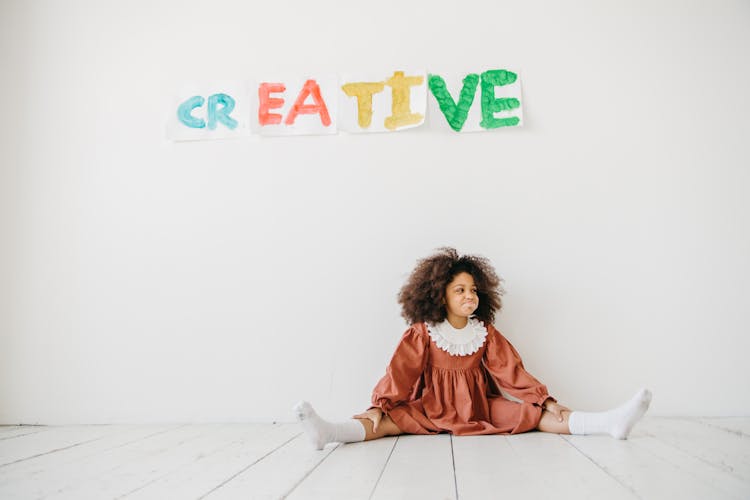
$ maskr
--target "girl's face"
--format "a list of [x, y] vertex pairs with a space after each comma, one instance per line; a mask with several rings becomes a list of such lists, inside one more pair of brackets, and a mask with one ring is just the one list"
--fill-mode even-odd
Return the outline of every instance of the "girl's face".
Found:
[[460, 328], [465, 326], [467, 319], [478, 308], [479, 302], [476, 286], [472, 275], [466, 272], [461, 272], [455, 276], [451, 282], [447, 285], [445, 293], [445, 302], [447, 313], [447, 320], [455, 327]]

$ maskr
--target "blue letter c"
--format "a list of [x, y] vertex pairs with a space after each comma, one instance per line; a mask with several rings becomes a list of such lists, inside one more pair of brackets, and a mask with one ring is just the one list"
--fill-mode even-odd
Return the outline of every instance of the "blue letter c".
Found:
[[192, 110], [202, 106], [205, 101], [203, 97], [199, 96], [193, 96], [181, 104], [178, 109], [177, 115], [180, 122], [190, 128], [205, 128], [206, 124], [204, 120], [191, 115]]

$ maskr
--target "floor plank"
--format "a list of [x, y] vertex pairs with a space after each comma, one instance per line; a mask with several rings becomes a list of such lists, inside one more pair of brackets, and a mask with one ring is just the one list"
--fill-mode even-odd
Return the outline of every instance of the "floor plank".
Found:
[[53, 453], [44, 454], [0, 468], [0, 498], [27, 498], [40, 496], [54, 488], [54, 484], [58, 483], [61, 475], [65, 476], [67, 480], [78, 475], [87, 468], [87, 459], [91, 460], [106, 452], [119, 453], [118, 449], [130, 443], [148, 438], [154, 435], [176, 427], [177, 426], [159, 426], [137, 425], [135, 426], [112, 426], [112, 432], [102, 438], [74, 447], [69, 447]]
[[102, 438], [109, 434], [118, 431], [118, 427], [103, 425], [78, 425], [73, 426], [47, 427], [44, 432], [32, 432], [15, 438], [0, 441], [0, 471], [4, 467], [14, 463], [85, 444]]
[[666, 449], [659, 450], [658, 443], [653, 443], [654, 438], [649, 436], [633, 437], [623, 441], [613, 439], [608, 436], [568, 436], [564, 438], [585, 455], [634, 492], [640, 498], [720, 499], [737, 497], [704, 479], [710, 465], [696, 461], [693, 466], [698, 467], [700, 471], [677, 459]]
[[710, 426], [716, 427], [736, 434], [743, 435], [746, 437], [750, 437], [750, 418], [746, 417], [724, 417], [722, 418], [700, 418], [698, 421]]
[[347, 444], [339, 447], [306, 478], [287, 498], [291, 499], [315, 499], [328, 500], [332, 498], [359, 499], [368, 499], [372, 493], [385, 467], [397, 441], [396, 437], [391, 437], [369, 442]]
[[194, 459], [168, 473], [153, 480], [124, 495], [128, 500], [143, 499], [198, 498], [205, 495], [231, 480], [258, 461], [298, 435], [300, 431], [297, 425], [290, 424], [274, 425], [242, 425], [234, 424], [227, 429], [229, 438], [220, 443], [216, 442], [215, 449], [207, 449], [198, 454], [193, 455]]
[[201, 456], [212, 453], [216, 450], [223, 447], [234, 438], [233, 425], [216, 425], [190, 425], [152, 438], [142, 443], [126, 461], [122, 461], [115, 457], [106, 468], [95, 474], [55, 492], [47, 497], [53, 499], [110, 498], [121, 498], [131, 494], [192, 463]]
[[738, 435], [700, 422], [693, 419], [667, 418], [652, 418], [644, 421], [640, 427], [649, 434], [666, 443], [698, 459], [735, 475], [745, 481], [750, 482], [750, 438], [743, 435]]
[[710, 465], [681, 450], [652, 437], [648, 437], [637, 441], [637, 445], [647, 450], [653, 455], [672, 465], [679, 470], [686, 471], [697, 480], [707, 485], [715, 492], [712, 498], [732, 498], [745, 499], [750, 498], [750, 483], [743, 481], [736, 476], [716, 467]]
[[455, 482], [451, 444], [451, 436], [446, 434], [425, 436], [407, 435], [399, 436], [390, 458], [387, 463], [380, 480], [377, 484], [372, 496], [373, 499], [428, 499], [432, 500], [456, 498]]
[[362, 498], [459, 499], [510, 498], [616, 498], [750, 499], [750, 438], [747, 433], [750, 418], [672, 418], [646, 417], [625, 442], [605, 436], [559, 436], [535, 432], [514, 436], [404, 436], [314, 450], [297, 424], [131, 425], [82, 426], [9, 426], [0, 428], [0, 500], [116, 498], [137, 499], [313, 499], [346, 500]]
[[4, 440], [46, 431], [49, 428], [46, 426], [0, 426], [0, 440]]
[[175, 426], [163, 432], [154, 433], [143, 439], [137, 439], [118, 447], [111, 448], [79, 460], [59, 462], [57, 466], [41, 475], [36, 475], [31, 483], [38, 497], [49, 498], [102, 498], [111, 493], [113, 489], [119, 492], [126, 492], [141, 481], [146, 481], [154, 474], [161, 472], [162, 468], [170, 464], [160, 459], [165, 454], [180, 454], [185, 451], [184, 445], [210, 431], [208, 427], [194, 426]]
[[470, 436], [454, 438], [455, 467], [458, 486], [458, 497], [462, 499], [478, 499], [487, 498], [487, 492], [501, 491], [503, 497], [520, 499], [533, 498], [554, 498], [633, 499], [636, 495], [557, 435], [536, 432], [515, 436]]
[[304, 435], [298, 434], [295, 438], [285, 443], [280, 443], [279, 447], [272, 452], [237, 475], [202, 497], [210, 500], [229, 499], [274, 499], [283, 498], [291, 492], [322, 462], [337, 448], [333, 445], [329, 445], [323, 450], [315, 450]]

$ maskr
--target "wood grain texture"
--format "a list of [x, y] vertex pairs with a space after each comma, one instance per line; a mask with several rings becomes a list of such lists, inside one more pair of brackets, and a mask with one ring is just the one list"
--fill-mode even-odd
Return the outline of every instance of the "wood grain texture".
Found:
[[750, 499], [750, 471], [748, 466], [750, 418], [646, 418], [626, 442], [603, 436], [561, 436], [536, 432], [513, 436], [402, 436], [346, 445], [333, 444], [320, 451], [313, 448], [297, 424], [134, 425], [43, 427], [0, 427], [0, 499], [6, 500], [81, 498], [174, 499], [382, 499], [589, 498], [628, 499], [633, 498]]

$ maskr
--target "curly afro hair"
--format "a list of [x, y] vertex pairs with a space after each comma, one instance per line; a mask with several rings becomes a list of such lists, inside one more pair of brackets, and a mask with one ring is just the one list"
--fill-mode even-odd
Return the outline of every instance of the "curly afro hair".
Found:
[[459, 272], [467, 272], [472, 276], [477, 287], [479, 306], [473, 315], [485, 323], [493, 323], [496, 314], [502, 307], [501, 296], [504, 292], [501, 286], [501, 280], [497, 275], [489, 260], [481, 256], [467, 255], [460, 256], [455, 249], [448, 247], [438, 249], [436, 253], [419, 261], [399, 293], [398, 300], [402, 307], [402, 316], [411, 324], [424, 322], [439, 323], [446, 319], [447, 313], [443, 300], [447, 286]]

